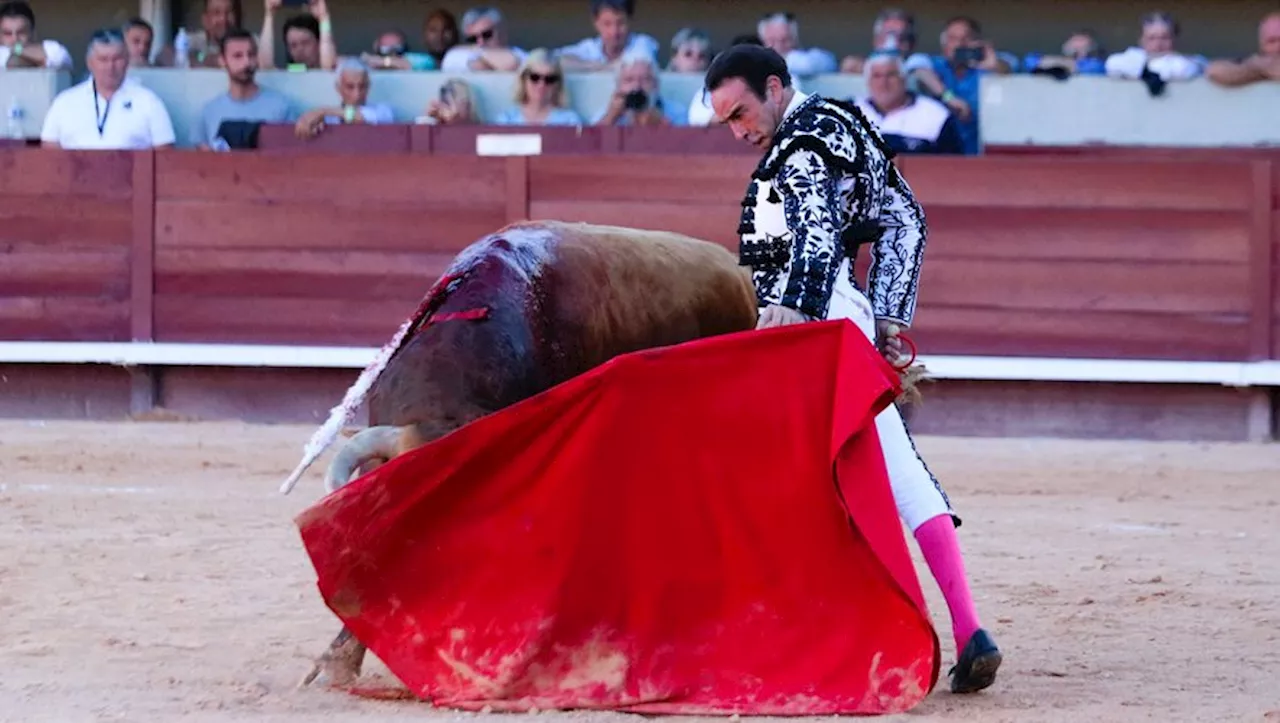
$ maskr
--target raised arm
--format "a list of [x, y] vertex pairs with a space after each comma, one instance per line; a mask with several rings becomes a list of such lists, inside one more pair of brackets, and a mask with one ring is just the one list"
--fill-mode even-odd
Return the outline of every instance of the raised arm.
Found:
[[263, 25], [258, 40], [259, 47], [258, 54], [258, 61], [260, 69], [267, 70], [275, 68], [275, 30], [275, 13], [281, 5], [281, 0], [264, 0], [264, 16]]
[[311, 0], [309, 8], [312, 15], [318, 20], [320, 31], [319, 41], [320, 65], [323, 70], [334, 70], [337, 66], [337, 59], [338, 55], [333, 36], [331, 19], [326, 0]]

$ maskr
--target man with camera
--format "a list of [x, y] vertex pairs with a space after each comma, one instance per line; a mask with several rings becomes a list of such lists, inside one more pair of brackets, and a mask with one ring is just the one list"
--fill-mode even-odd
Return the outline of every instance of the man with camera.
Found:
[[[987, 71], [1005, 75], [1013, 71], [1013, 65], [996, 50], [990, 41], [983, 39], [980, 24], [974, 19], [961, 16], [952, 19], [945, 26], [940, 38], [942, 55], [933, 57], [933, 68], [942, 84], [939, 100], [950, 106], [955, 99], [962, 100], [970, 111], [967, 116], [958, 113], [959, 127], [966, 154], [978, 154], [980, 147], [978, 126], [980, 76]], [[929, 91], [928, 84], [922, 83]]]
[[602, 125], [669, 126], [686, 124], [686, 119], [666, 109], [659, 94], [658, 70], [652, 58], [644, 51], [625, 54], [619, 61], [617, 85], [608, 105], [595, 124]]

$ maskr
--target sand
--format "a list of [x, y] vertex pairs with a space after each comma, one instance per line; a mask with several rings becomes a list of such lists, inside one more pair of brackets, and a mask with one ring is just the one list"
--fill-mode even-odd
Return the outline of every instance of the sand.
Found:
[[[428, 721], [511, 718], [434, 710], [422, 703], [374, 701], [324, 689], [296, 690], [296, 684], [339, 627], [314, 590], [314, 576], [290, 518], [320, 496], [319, 468], [313, 468], [290, 497], [278, 496], [277, 486], [292, 468], [312, 427], [143, 422], [118, 424], [0, 421], [0, 721], [302, 721], [329, 720]], [[1280, 720], [1280, 540], [1275, 532], [1280, 510], [1280, 446], [923, 438], [918, 444], [966, 521], [961, 531], [980, 611], [1006, 655], [995, 687], [975, 696], [952, 696], [944, 684], [902, 720], [995, 721]], [[944, 671], [954, 660], [945, 605], [922, 564], [920, 574], [944, 642]], [[620, 721], [638, 717], [603, 713], [543, 713], [536, 717]], [[365, 670], [386, 675], [373, 660]]]

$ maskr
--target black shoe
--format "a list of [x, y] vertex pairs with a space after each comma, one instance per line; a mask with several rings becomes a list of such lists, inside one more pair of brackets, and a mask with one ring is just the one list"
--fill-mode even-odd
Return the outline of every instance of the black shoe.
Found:
[[950, 670], [952, 693], [961, 694], [976, 692], [985, 689], [994, 683], [997, 671], [1002, 661], [1002, 655], [990, 634], [985, 629], [979, 629], [971, 637], [958, 657], [957, 662]]

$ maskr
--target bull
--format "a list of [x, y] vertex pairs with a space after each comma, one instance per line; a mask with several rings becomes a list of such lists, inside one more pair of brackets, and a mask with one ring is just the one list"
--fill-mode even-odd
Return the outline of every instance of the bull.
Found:
[[[351, 437], [334, 456], [325, 476], [326, 489], [335, 491], [356, 475], [439, 438], [464, 425], [537, 394], [622, 354], [755, 328], [758, 306], [749, 273], [727, 248], [674, 233], [575, 223], [539, 221], [512, 224], [471, 244], [456, 257], [419, 312], [424, 320], [406, 322], [379, 370], [376, 363], [355, 386], [367, 388], [369, 426]], [[356, 681], [367, 649], [344, 628], [302, 682], [305, 686], [319, 678], [337, 686]], [[311, 460], [304, 460], [284, 488], [286, 492]], [[360, 402], [361, 390], [343, 403], [347, 411]], [[312, 461], [321, 450], [309, 444]]]

